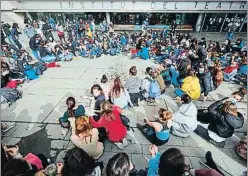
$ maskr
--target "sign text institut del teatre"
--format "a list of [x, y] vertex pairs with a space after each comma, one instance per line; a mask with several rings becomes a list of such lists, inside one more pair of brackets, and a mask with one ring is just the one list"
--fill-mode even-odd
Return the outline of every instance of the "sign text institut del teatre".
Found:
[[197, 1], [185, 2], [160, 2], [152, 1], [148, 2], [136, 1], [82, 1], [60, 1], [62, 2], [56, 1], [46, 1], [46, 3], [40, 3], [40, 1], [21, 1], [20, 9], [40, 9], [40, 10], [44, 9], [69, 10], [78, 10], [83, 9], [86, 11], [101, 11], [99, 10], [112, 12], [125, 11], [144, 11], [148, 12], [165, 11], [217, 11], [215, 10], [222, 11], [247, 11], [247, 1], [232, 1], [220, 2], [214, 1], [216, 2], [209, 1], [201, 2]]

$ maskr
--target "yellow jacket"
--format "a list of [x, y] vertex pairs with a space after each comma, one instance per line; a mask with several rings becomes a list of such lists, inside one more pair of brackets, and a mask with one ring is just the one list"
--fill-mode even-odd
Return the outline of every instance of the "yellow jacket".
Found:
[[197, 77], [189, 76], [187, 77], [183, 80], [183, 81], [181, 89], [186, 93], [193, 99], [195, 100], [199, 98], [201, 93], [201, 89], [200, 85], [199, 80]]
[[87, 29], [86, 35], [91, 38], [93, 37], [92, 34], [92, 33], [90, 29]]

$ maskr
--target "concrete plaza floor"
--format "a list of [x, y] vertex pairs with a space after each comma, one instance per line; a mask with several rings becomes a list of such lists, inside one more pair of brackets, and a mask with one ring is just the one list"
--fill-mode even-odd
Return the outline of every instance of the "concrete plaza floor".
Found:
[[[19, 100], [11, 106], [2, 105], [1, 109], [2, 121], [13, 121], [17, 122], [16, 127], [2, 135], [2, 144], [19, 144], [21, 153], [26, 155], [28, 152], [43, 153], [54, 161], [60, 161], [64, 155], [66, 151], [74, 146], [70, 141], [70, 132], [66, 131], [66, 135], [62, 134], [62, 130], [56, 119], [62, 116], [66, 109], [65, 99], [70, 96], [74, 96], [78, 104], [83, 104], [87, 109], [90, 102], [80, 99], [80, 96], [89, 95], [89, 90], [93, 84], [100, 83], [101, 76], [105, 73], [112, 75], [119, 73], [123, 75], [123, 77], [128, 76], [128, 70], [131, 66], [136, 65], [138, 70], [138, 75], [143, 78], [145, 76], [144, 72], [146, 67], [154, 64], [150, 61], [146, 61], [138, 59], [131, 60], [126, 56], [121, 55], [117, 56], [105, 56], [95, 59], [88, 59], [82, 58], [65, 63], [61, 63], [62, 68], [50, 68], [38, 79], [24, 84], [21, 89], [23, 90], [23, 98]], [[195, 134], [185, 139], [179, 138], [172, 135], [168, 143], [158, 148], [162, 152], [169, 148], [174, 147], [179, 148], [186, 157], [186, 161], [194, 168], [205, 168], [199, 162], [201, 159], [203, 162], [206, 151], [212, 151], [214, 159], [226, 170], [236, 176], [240, 175], [246, 168], [246, 163], [239, 158], [234, 149], [236, 145], [244, 135], [247, 126], [246, 125], [241, 129], [237, 130], [233, 136], [227, 141], [224, 149], [219, 149], [205, 141]], [[136, 122], [143, 123], [145, 114], [151, 117], [161, 107], [168, 107], [174, 111], [178, 108], [174, 100], [175, 96], [173, 92], [173, 88], [167, 88], [166, 92], [157, 104], [151, 104], [143, 103], [138, 107], [130, 109], [125, 112], [131, 123], [132, 129], [129, 133], [128, 138], [130, 143], [122, 152], [127, 152], [138, 169], [144, 169], [148, 165], [147, 160], [150, 157], [148, 149], [150, 144], [142, 135], [136, 127]], [[199, 101], [195, 101], [196, 107], [201, 108], [208, 107], [210, 104], [224, 96], [228, 96], [233, 92], [237, 90], [240, 86], [236, 84], [223, 82], [220, 87], [209, 95], [208, 101], [204, 102]], [[105, 152], [100, 159], [106, 164], [109, 158], [116, 153], [121, 152], [117, 147], [109, 142], [105, 142]], [[243, 113], [246, 119], [247, 115], [247, 104], [246, 100], [238, 104], [239, 111]]]

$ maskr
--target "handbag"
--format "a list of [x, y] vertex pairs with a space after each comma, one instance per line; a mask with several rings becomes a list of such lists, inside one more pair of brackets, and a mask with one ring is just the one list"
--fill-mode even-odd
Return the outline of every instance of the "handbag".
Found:
[[126, 116], [121, 114], [120, 117], [123, 125], [129, 130], [130, 128], [130, 121]]

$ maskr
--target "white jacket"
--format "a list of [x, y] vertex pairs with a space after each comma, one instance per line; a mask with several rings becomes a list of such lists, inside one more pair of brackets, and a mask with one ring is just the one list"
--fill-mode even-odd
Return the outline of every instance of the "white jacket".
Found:
[[173, 114], [172, 119], [172, 133], [175, 135], [182, 137], [186, 137], [197, 128], [197, 109], [194, 103], [192, 102], [188, 104], [184, 104], [179, 107], [178, 111]]

